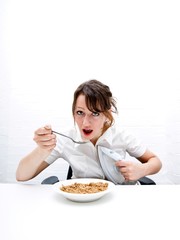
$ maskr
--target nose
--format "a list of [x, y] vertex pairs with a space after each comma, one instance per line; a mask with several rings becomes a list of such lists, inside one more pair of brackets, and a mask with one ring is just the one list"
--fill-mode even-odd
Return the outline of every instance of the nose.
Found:
[[84, 126], [88, 126], [91, 122], [90, 120], [90, 116], [86, 115], [85, 115], [83, 119], [83, 124]]

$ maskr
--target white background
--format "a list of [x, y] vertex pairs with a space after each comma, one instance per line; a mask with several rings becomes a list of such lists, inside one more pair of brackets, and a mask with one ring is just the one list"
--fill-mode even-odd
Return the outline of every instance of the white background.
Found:
[[[31, 0], [32, 1], [22, 0], [9, 1], [1, 0], [0, 5], [0, 182], [15, 182], [15, 173], [17, 165], [21, 158], [32, 150], [36, 146], [32, 139], [34, 130], [48, 123], [52, 125], [55, 130], [60, 131], [73, 124], [71, 112], [71, 107], [74, 89], [82, 82], [94, 78], [99, 80], [109, 85], [118, 102], [119, 114], [118, 123], [131, 130], [160, 157], [163, 163], [163, 167], [159, 174], [151, 177], [159, 184], [180, 184], [180, 88], [178, 83], [180, 79], [180, 7], [179, 1], [153, 1], [137, 1], [93, 0], [89, 1]], [[40, 181], [47, 175], [59, 175], [59, 178], [63, 178], [67, 167], [64, 161], [59, 160], [33, 181]]]

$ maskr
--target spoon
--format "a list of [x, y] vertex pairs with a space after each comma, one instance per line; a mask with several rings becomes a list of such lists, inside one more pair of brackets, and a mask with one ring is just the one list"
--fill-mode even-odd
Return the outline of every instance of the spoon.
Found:
[[52, 133], [54, 133], [62, 136], [68, 138], [74, 142], [74, 143], [81, 144], [87, 143], [89, 141], [76, 141], [72, 138], [68, 136], [61, 133], [57, 132], [53, 130], [52, 129]]

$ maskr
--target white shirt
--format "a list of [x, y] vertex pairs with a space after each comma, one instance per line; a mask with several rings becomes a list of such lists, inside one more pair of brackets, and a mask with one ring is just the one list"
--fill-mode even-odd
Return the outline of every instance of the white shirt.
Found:
[[[126, 155], [126, 151], [130, 156], [137, 157], [135, 158], [142, 156], [146, 150], [146, 147], [139, 142], [133, 135], [129, 133], [124, 129], [119, 129], [114, 125], [108, 129], [98, 140], [95, 146], [90, 142], [83, 144], [78, 144], [74, 143], [69, 139], [61, 136], [57, 136], [57, 142], [56, 146], [46, 160], [47, 164], [51, 164], [59, 158], [63, 158], [65, 160], [71, 165], [73, 173], [73, 178], [100, 178], [105, 179], [106, 177], [103, 171], [99, 160], [98, 151], [98, 146], [103, 146], [113, 150], [119, 153], [122, 151], [124, 152], [124, 155]], [[72, 128], [70, 131], [65, 133], [67, 135], [77, 140], [82, 140], [77, 130]]]

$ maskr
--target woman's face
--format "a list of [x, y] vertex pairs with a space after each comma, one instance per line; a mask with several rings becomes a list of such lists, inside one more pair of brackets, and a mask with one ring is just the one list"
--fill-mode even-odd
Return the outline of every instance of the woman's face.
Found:
[[87, 107], [85, 101], [85, 96], [83, 95], [79, 95], [76, 103], [74, 115], [75, 122], [76, 122], [79, 128], [82, 138], [85, 139], [89, 140], [94, 144], [97, 142], [98, 138], [102, 135], [102, 131], [104, 124], [107, 119], [103, 113], [95, 112], [91, 112]]

